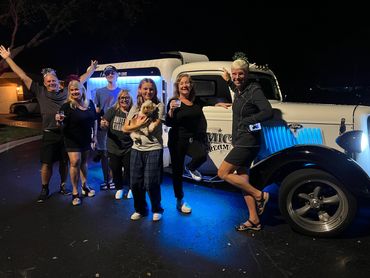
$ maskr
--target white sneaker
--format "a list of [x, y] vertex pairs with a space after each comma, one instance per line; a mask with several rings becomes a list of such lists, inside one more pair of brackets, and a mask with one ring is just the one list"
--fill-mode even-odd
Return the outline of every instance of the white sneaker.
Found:
[[126, 196], [127, 199], [132, 199], [133, 198], [132, 191], [131, 189], [130, 189], [127, 194], [127, 198]]
[[73, 206], [77, 206], [81, 204], [81, 199], [78, 197], [74, 197], [72, 200], [72, 204]]
[[186, 170], [195, 181], [200, 181], [202, 180], [202, 176], [200, 172], [196, 170], [193, 170], [193, 171], [189, 169], [186, 166], [185, 168]]
[[157, 221], [161, 220], [162, 216], [162, 214], [160, 213], [154, 213], [153, 216], [153, 221]]
[[123, 191], [124, 190], [121, 189], [117, 190], [115, 195], [115, 199], [119, 200], [123, 198]]
[[177, 203], [176, 208], [181, 212], [185, 214], [188, 214], [192, 212], [192, 209], [189, 204], [183, 201], [184, 200], [179, 201], [178, 199]]
[[84, 187], [83, 185], [81, 191], [83, 196], [88, 197], [94, 197], [95, 195], [95, 190], [91, 189], [89, 186], [85, 185]]
[[133, 221], [141, 219], [143, 216], [144, 215], [139, 214], [141, 213], [135, 212], [131, 215], [131, 220], [135, 220]]

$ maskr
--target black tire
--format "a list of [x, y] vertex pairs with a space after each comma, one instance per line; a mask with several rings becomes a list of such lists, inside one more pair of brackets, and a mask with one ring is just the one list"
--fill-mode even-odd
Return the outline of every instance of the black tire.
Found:
[[337, 235], [344, 231], [351, 223], [357, 211], [357, 202], [353, 195], [332, 175], [324, 171], [315, 169], [303, 169], [294, 172], [287, 176], [282, 182], [279, 193], [279, 206], [281, 213], [293, 230], [306, 235], [318, 237], [329, 237]]
[[20, 106], [15, 109], [15, 114], [17, 114], [19, 116], [24, 116], [28, 115], [28, 111], [26, 107], [22, 106]]

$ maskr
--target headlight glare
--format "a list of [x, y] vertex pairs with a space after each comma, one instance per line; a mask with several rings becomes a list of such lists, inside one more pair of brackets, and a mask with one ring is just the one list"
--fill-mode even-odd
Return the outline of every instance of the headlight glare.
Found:
[[368, 139], [366, 135], [360, 130], [352, 130], [354, 131], [349, 131], [342, 134], [336, 139], [336, 143], [342, 148], [346, 151], [352, 153], [360, 153], [365, 150], [368, 146]]

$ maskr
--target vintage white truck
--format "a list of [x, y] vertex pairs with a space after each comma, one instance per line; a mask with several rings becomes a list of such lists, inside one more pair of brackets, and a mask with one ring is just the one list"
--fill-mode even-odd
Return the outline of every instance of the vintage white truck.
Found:
[[[284, 103], [277, 78], [269, 68], [252, 64], [248, 77], [260, 83], [266, 96], [271, 103], [274, 110], [274, 118], [263, 125], [264, 144], [258, 157], [250, 171], [251, 183], [260, 188], [274, 183], [279, 186], [279, 206], [282, 214], [293, 229], [307, 235], [322, 236], [333, 236], [343, 231], [351, 222], [356, 214], [358, 197], [370, 197], [370, 154], [369, 145], [370, 107], [357, 105], [312, 104], [306, 103]], [[166, 53], [173, 57], [142, 61], [111, 63], [119, 70], [118, 87], [129, 89], [135, 100], [138, 82], [145, 77], [150, 77], [155, 81], [160, 93], [159, 97], [166, 105], [173, 92], [173, 83], [179, 73], [189, 73], [195, 82], [197, 96], [210, 105], [203, 108], [207, 121], [207, 130], [209, 142], [209, 156], [207, 161], [199, 170], [211, 181], [216, 179], [217, 168], [231, 148], [231, 132], [232, 110], [213, 106], [218, 102], [233, 102], [233, 94], [221, 77], [223, 67], [230, 70], [231, 61], [210, 61], [205, 55], [180, 52]], [[102, 71], [107, 64], [101, 64], [87, 84], [88, 95], [94, 97], [95, 89], [107, 85]], [[170, 165], [167, 143], [168, 128], [164, 126], [164, 166]]]

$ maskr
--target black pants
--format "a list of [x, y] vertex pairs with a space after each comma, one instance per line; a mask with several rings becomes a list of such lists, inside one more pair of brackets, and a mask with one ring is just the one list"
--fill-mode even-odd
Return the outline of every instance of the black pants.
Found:
[[[113, 179], [113, 181], [117, 190], [122, 189], [123, 189], [123, 186], [131, 187], [129, 186], [130, 176], [130, 151], [129, 151], [123, 155], [119, 156], [111, 153], [108, 153], [109, 159], [109, 166], [112, 171]], [[123, 172], [122, 170], [123, 167]]]
[[189, 139], [180, 139], [176, 140], [169, 137], [168, 147], [170, 152], [172, 169], [172, 177], [175, 197], [180, 200], [184, 198], [182, 179], [184, 168], [185, 155], [191, 156], [191, 160], [187, 166], [189, 170], [195, 170], [199, 167], [205, 162], [207, 158], [207, 154], [205, 145], [201, 142], [197, 140], [193, 140], [192, 142], [189, 142]]

